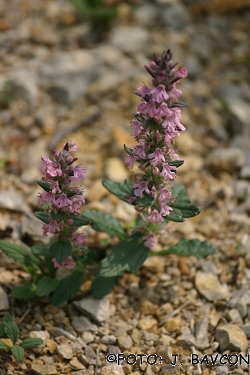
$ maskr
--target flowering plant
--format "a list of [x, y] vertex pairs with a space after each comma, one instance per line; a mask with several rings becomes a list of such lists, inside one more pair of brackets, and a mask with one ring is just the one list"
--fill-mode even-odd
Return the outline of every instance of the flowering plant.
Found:
[[[94, 230], [106, 233], [112, 237], [117, 237], [119, 241], [108, 255], [101, 260], [99, 272], [92, 284], [92, 292], [95, 297], [99, 298], [110, 292], [117, 277], [126, 271], [137, 272], [148, 256], [161, 255], [173, 253], [178, 255], [204, 257], [216, 251], [207, 241], [181, 239], [179, 243], [165, 250], [151, 251], [160, 239], [164, 239], [166, 225], [169, 221], [182, 222], [187, 218], [195, 216], [200, 212], [198, 207], [190, 203], [184, 186], [173, 184], [179, 167], [184, 163], [179, 157], [174, 141], [185, 128], [181, 122], [181, 111], [186, 105], [178, 100], [182, 92], [175, 87], [179, 81], [187, 76], [187, 68], [176, 68], [169, 49], [159, 57], [155, 56], [147, 70], [152, 77], [152, 88], [143, 85], [135, 92], [141, 99], [137, 106], [137, 110], [131, 123], [135, 140], [137, 144], [131, 148], [124, 146], [127, 155], [126, 164], [132, 171], [138, 162], [138, 172], [132, 172], [131, 179], [121, 183], [105, 180], [103, 182], [104, 187], [120, 199], [134, 206], [138, 215], [133, 227], [125, 230], [110, 213], [104, 213], [94, 210], [81, 210], [85, 202], [82, 189], [75, 184], [80, 180], [85, 178], [85, 169], [80, 165], [74, 165], [77, 159], [71, 156], [71, 152], [76, 151], [76, 143], [68, 141], [61, 152], [51, 151], [54, 161], [42, 156], [42, 180], [37, 183], [45, 190], [39, 197], [39, 206], [44, 208], [43, 212], [34, 213], [43, 223], [43, 236], [51, 235], [50, 244], [41, 244], [33, 246], [30, 250], [6, 241], [0, 241], [0, 249], [23, 265], [24, 269], [31, 274], [33, 283], [14, 288], [12, 292], [13, 297], [24, 299], [51, 294], [51, 303], [58, 305], [75, 295], [82, 283], [86, 267], [93, 261], [92, 252], [86, 247], [84, 234], [80, 227], [90, 224]], [[59, 281], [56, 277], [56, 269], [61, 266], [74, 269], [71, 274]]]

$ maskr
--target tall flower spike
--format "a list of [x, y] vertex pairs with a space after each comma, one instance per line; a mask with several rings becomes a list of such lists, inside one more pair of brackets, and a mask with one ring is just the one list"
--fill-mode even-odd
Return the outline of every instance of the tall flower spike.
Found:
[[[76, 248], [85, 243], [85, 237], [83, 233], [76, 233], [78, 227], [73, 225], [72, 215], [80, 215], [80, 208], [85, 202], [83, 195], [82, 190], [79, 186], [72, 186], [71, 184], [85, 178], [86, 174], [85, 169], [80, 165], [73, 166], [73, 163], [78, 159], [72, 157], [70, 153], [78, 148], [77, 147], [76, 143], [68, 141], [64, 146], [63, 150], [59, 152], [52, 150], [51, 152], [55, 160], [53, 161], [46, 157], [42, 157], [42, 174], [43, 172], [42, 182], [47, 184], [48, 187], [44, 193], [40, 194], [39, 199], [39, 206], [46, 204], [46, 211], [54, 214], [49, 219], [49, 224], [43, 224], [43, 233], [46, 237], [48, 233], [54, 234], [52, 241], [64, 240], [69, 240]], [[69, 268], [73, 268], [75, 264], [71, 256], [69, 256], [62, 264]], [[59, 212], [65, 213], [61, 219], [53, 220], [52, 218]], [[52, 260], [55, 268], [60, 266], [55, 257]]]
[[[160, 57], [154, 55], [154, 59], [146, 69], [152, 77], [152, 88], [148, 87], [144, 84], [134, 93], [142, 98], [137, 107], [137, 111], [135, 115], [136, 120], [132, 120], [132, 124], [134, 137], [138, 144], [132, 147], [125, 163], [129, 168], [133, 169], [135, 161], [139, 162], [139, 168], [142, 173], [134, 175], [134, 196], [129, 199], [129, 204], [136, 204], [135, 208], [146, 221], [145, 226], [144, 246], [151, 248], [157, 241], [152, 232], [152, 224], [160, 224], [171, 212], [172, 208], [170, 207], [174, 200], [170, 190], [171, 183], [176, 177], [177, 169], [171, 162], [180, 158], [174, 147], [175, 138], [179, 136], [181, 131], [186, 130], [181, 121], [181, 110], [188, 105], [177, 101], [182, 93], [175, 85], [182, 79], [186, 77], [188, 73], [186, 68], [181, 67], [177, 68], [178, 63], [172, 62], [172, 52], [169, 50], [163, 52]], [[152, 203], [147, 206], [138, 204], [135, 202], [138, 197], [143, 198], [148, 196], [152, 196]]]

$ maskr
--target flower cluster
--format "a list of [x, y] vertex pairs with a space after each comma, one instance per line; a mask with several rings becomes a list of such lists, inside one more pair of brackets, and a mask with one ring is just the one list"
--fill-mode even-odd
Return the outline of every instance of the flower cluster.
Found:
[[[75, 247], [85, 243], [85, 237], [83, 233], [76, 233], [78, 227], [73, 225], [73, 217], [80, 215], [80, 208], [85, 202], [82, 192], [82, 189], [78, 186], [72, 186], [73, 183], [85, 178], [86, 174], [84, 168], [80, 165], [73, 166], [73, 163], [78, 159], [72, 157], [70, 153], [78, 148], [75, 142], [67, 142], [62, 151], [58, 152], [52, 150], [51, 152], [55, 160], [55, 162], [44, 156], [42, 158], [42, 170], [43, 176], [42, 181], [45, 192], [39, 195], [39, 206], [43, 206], [46, 207], [46, 211], [51, 213], [48, 224], [43, 224], [43, 235], [47, 236], [48, 233], [54, 234], [53, 241], [63, 241], [70, 240]], [[69, 268], [73, 268], [75, 263], [70, 255], [62, 264]], [[58, 267], [61, 265], [55, 260], [57, 259], [53, 257], [54, 267]]]
[[[154, 59], [146, 69], [153, 78], [152, 83], [152, 88], [147, 87], [145, 84], [134, 93], [141, 97], [141, 99], [137, 106], [137, 111], [131, 123], [133, 128], [133, 135], [138, 144], [128, 150], [128, 156], [125, 162], [128, 167], [133, 169], [135, 162], [139, 162], [139, 167], [140, 173], [134, 175], [134, 196], [130, 198], [129, 203], [135, 204], [135, 208], [147, 222], [156, 225], [163, 222], [165, 217], [169, 215], [172, 209], [170, 205], [175, 199], [170, 190], [170, 184], [175, 178], [177, 170], [175, 161], [179, 159], [178, 153], [174, 148], [174, 140], [185, 128], [181, 123], [181, 109], [187, 105], [178, 101], [178, 99], [182, 93], [176, 86], [180, 79], [187, 77], [187, 69], [183, 67], [176, 69], [176, 65], [172, 61], [172, 54], [170, 50], [162, 52], [161, 58], [154, 55]], [[148, 231], [149, 233], [143, 237], [145, 246], [152, 248], [157, 241], [152, 232]], [[138, 197], [143, 198], [148, 197], [153, 197], [149, 206], [140, 205]]]

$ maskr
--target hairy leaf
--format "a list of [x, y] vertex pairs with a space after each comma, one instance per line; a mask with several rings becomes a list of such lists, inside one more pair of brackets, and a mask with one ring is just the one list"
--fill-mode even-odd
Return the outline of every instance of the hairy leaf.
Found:
[[14, 298], [21, 300], [28, 300], [37, 297], [36, 290], [36, 286], [33, 284], [27, 284], [23, 286], [16, 287], [12, 290], [11, 295]]
[[110, 277], [108, 278], [97, 275], [92, 284], [92, 294], [94, 298], [100, 299], [111, 292], [114, 285], [115, 285], [116, 277]]
[[152, 256], [159, 255], [171, 254], [175, 254], [181, 256], [195, 256], [198, 258], [204, 258], [211, 254], [213, 254], [217, 252], [217, 251], [213, 245], [212, 245], [207, 241], [201, 241], [198, 239], [194, 239], [188, 240], [183, 238], [180, 242], [166, 250], [162, 250], [157, 252], [152, 252], [148, 255]]
[[13, 343], [14, 344], [15, 344], [17, 340], [19, 335], [19, 331], [15, 321], [8, 312], [4, 315], [4, 319], [5, 331], [6, 335], [10, 338]]
[[59, 280], [50, 278], [48, 277], [44, 277], [38, 282], [37, 287], [36, 294], [40, 297], [47, 295], [54, 291], [57, 287], [59, 283]]
[[149, 253], [149, 249], [145, 247], [141, 239], [141, 233], [135, 233], [126, 239], [122, 241], [115, 246], [113, 250], [106, 258], [102, 260], [101, 264], [100, 275], [104, 277], [113, 277], [121, 275], [124, 271], [135, 272], [140, 268], [146, 259]]
[[109, 234], [111, 236], [117, 236], [120, 238], [124, 238], [126, 235], [123, 229], [117, 219], [113, 217], [110, 213], [103, 213], [99, 211], [95, 210], [87, 210], [81, 215], [86, 219], [90, 220], [92, 228], [95, 230]]
[[21, 362], [23, 361], [24, 355], [24, 349], [22, 347], [14, 345], [11, 349], [12, 354], [16, 360], [16, 361], [20, 363]]
[[30, 348], [43, 344], [44, 340], [40, 338], [28, 338], [24, 340], [23, 340], [21, 344], [20, 343], [20, 347], [25, 348]]
[[38, 258], [33, 255], [30, 249], [24, 247], [5, 240], [0, 240], [0, 250], [1, 250], [8, 256], [18, 262], [22, 264], [29, 273], [33, 274], [33, 270], [36, 269], [40, 269], [41, 267], [40, 263]]
[[70, 275], [60, 280], [58, 287], [52, 295], [50, 301], [52, 305], [58, 306], [62, 304], [63, 302], [67, 301], [75, 295], [79, 289], [82, 283], [84, 277], [84, 273], [83, 272], [75, 271]]
[[52, 244], [50, 247], [50, 252], [51, 256], [56, 258], [56, 261], [60, 264], [62, 264], [72, 253], [73, 249], [70, 240], [66, 240], [66, 241], [59, 240], [52, 243]]

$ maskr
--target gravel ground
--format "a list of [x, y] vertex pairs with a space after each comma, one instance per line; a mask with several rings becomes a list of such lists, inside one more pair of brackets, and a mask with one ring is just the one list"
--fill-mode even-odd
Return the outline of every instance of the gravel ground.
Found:
[[[89, 295], [93, 275], [91, 269], [76, 298], [60, 307], [51, 306], [46, 298], [23, 304], [10, 298], [10, 289], [30, 278], [18, 265], [0, 253], [0, 316], [9, 311], [15, 319], [20, 330], [20, 338], [42, 337], [45, 341], [43, 346], [26, 350], [24, 361], [19, 365], [6, 353], [0, 351], [0, 375], [13, 374], [111, 375], [198, 374], [208, 375], [249, 374], [250, 304], [250, 218], [250, 123], [250, 71], [250, 12], [249, 1], [209, 0], [205, 1], [171, 0], [118, 2], [118, 17], [105, 32], [93, 32], [90, 22], [83, 22], [70, 3], [65, 0], [1, 0], [0, 7], [0, 123], [1, 135], [0, 158], [0, 237], [31, 245], [43, 239], [40, 223], [31, 214], [37, 209], [37, 181], [40, 177], [41, 155], [48, 155], [51, 147], [59, 149], [69, 138], [77, 142], [79, 160], [88, 172], [84, 184], [87, 207], [111, 212], [126, 225], [135, 215], [131, 207], [118, 201], [101, 188], [101, 179], [107, 178], [122, 182], [129, 174], [124, 165], [124, 143], [129, 146], [133, 144], [130, 122], [138, 99], [132, 92], [144, 82], [149, 83], [149, 78], [143, 67], [151, 61], [153, 53], [159, 54], [170, 47], [176, 61], [189, 69], [189, 77], [181, 82], [182, 98], [190, 107], [185, 111], [183, 123], [187, 129], [178, 140], [181, 156], [185, 162], [179, 170], [178, 180], [187, 186], [191, 200], [203, 209], [200, 215], [181, 224], [172, 223], [169, 227], [169, 237], [163, 247], [177, 243], [182, 237], [208, 240], [217, 248], [217, 253], [203, 260], [173, 256], [150, 258], [136, 275], [126, 274], [118, 280], [113, 292], [101, 300], [95, 300]], [[91, 240], [92, 230], [87, 228], [86, 233], [90, 244], [103, 238], [101, 233]]]

